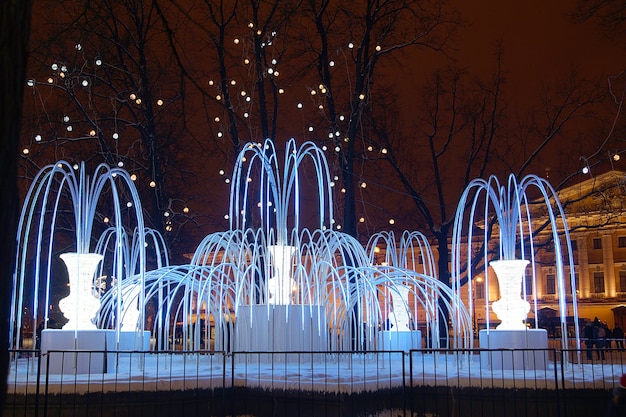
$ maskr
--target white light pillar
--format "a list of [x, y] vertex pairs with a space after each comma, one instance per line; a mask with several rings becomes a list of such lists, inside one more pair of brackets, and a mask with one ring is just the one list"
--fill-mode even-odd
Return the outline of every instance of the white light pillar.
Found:
[[282, 245], [271, 245], [267, 247], [272, 257], [273, 277], [269, 279], [268, 284], [269, 297], [268, 298], [268, 303], [278, 305], [287, 305], [291, 304], [292, 296], [295, 287], [295, 283], [292, 278], [293, 272], [293, 267], [292, 256], [296, 249], [294, 246]]

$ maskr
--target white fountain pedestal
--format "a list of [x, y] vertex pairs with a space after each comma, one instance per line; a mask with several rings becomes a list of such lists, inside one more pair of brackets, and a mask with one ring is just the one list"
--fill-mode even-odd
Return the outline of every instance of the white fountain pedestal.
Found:
[[150, 345], [150, 331], [143, 331], [143, 338], [139, 332], [119, 332], [119, 346], [116, 342], [116, 331], [107, 329], [82, 330], [43, 329], [41, 336], [41, 353], [43, 357], [41, 364], [42, 373], [75, 375], [80, 374], [100, 374], [114, 371], [116, 360], [116, 351], [149, 351]]
[[[543, 370], [547, 369], [548, 361], [548, 344], [547, 331], [543, 329], [507, 330], [491, 329], [479, 331], [479, 345], [481, 349], [502, 349], [494, 351], [480, 351], [481, 368], [496, 370]], [[532, 350], [534, 349], [544, 349], [542, 350]]]
[[325, 322], [324, 308], [320, 306], [299, 305], [295, 304], [285, 305], [252, 305], [238, 306], [237, 319], [235, 326], [235, 351], [260, 352], [320, 351], [327, 350], [327, 332]]
[[401, 331], [389, 330], [384, 330], [377, 333], [377, 350], [391, 350], [408, 352], [412, 349], [422, 349], [422, 336], [420, 330], [405, 330]]

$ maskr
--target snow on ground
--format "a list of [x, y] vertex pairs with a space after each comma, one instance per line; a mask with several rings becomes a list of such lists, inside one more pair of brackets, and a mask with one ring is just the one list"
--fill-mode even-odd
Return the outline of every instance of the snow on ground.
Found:
[[[46, 374], [46, 356], [42, 357], [41, 372], [37, 372], [39, 357], [23, 357], [13, 361], [9, 379], [9, 393], [30, 394], [37, 392], [37, 378], [40, 382], [39, 392], [76, 394], [139, 391], [165, 391], [199, 389], [210, 389], [234, 386], [278, 390], [295, 390], [334, 393], [354, 393], [398, 388], [404, 386], [436, 386], [546, 389], [565, 388], [610, 389], [614, 387], [622, 374], [626, 372], [626, 364], [619, 355], [613, 360], [575, 363], [547, 360], [544, 369], [494, 369], [476, 353], [435, 353], [423, 351], [414, 351], [409, 354], [398, 352], [338, 353], [237, 353], [233, 355], [172, 352], [168, 353], [132, 352], [106, 353], [107, 373]], [[507, 354], [497, 350], [493, 355]], [[526, 364], [526, 368], [532, 368], [533, 364]]]

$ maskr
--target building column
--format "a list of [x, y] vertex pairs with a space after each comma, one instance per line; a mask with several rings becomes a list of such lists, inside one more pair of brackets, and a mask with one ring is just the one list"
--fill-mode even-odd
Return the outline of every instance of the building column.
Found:
[[580, 298], [590, 298], [591, 290], [588, 257], [587, 240], [585, 236], [576, 238], [577, 246], [577, 253], [578, 275], [579, 281], [577, 284]]
[[616, 297], [615, 268], [614, 262], [613, 247], [612, 235], [608, 234], [602, 236], [602, 244], [604, 273], [605, 287], [605, 293], [607, 297]]

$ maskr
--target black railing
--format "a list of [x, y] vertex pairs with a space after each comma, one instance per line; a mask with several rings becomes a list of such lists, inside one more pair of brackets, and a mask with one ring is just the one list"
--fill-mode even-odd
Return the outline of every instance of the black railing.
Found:
[[587, 359], [586, 350], [533, 349], [519, 350], [453, 350], [428, 350], [359, 352], [240, 352], [231, 354], [210, 352], [173, 352], [50, 351], [43, 356], [37, 351], [13, 351], [8, 396], [4, 411], [5, 416], [231, 416], [398, 416], [576, 416], [603, 415], [612, 390], [626, 371], [626, 353], [616, 349], [603, 349], [604, 360], [594, 351], [591, 359]]

